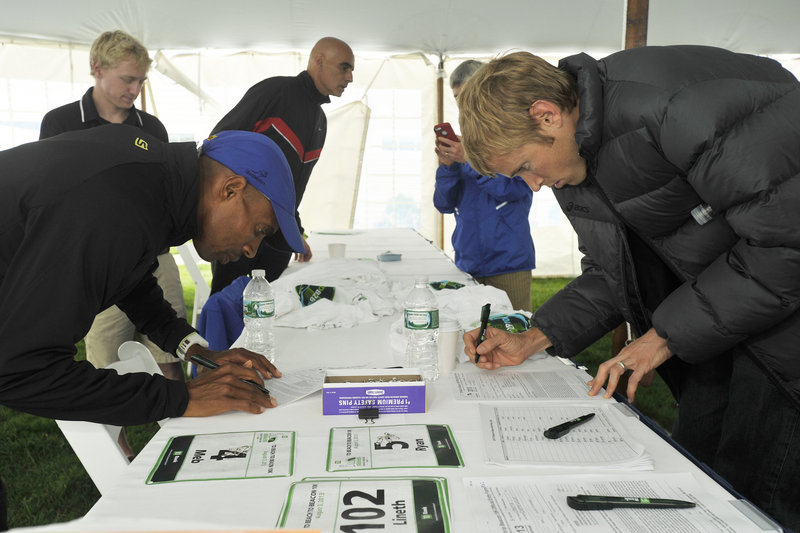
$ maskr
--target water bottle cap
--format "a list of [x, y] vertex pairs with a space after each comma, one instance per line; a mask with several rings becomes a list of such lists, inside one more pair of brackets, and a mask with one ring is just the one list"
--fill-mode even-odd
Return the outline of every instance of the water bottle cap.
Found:
[[265, 270], [263, 269], [253, 269], [251, 275], [253, 278], [258, 277], [265, 277]]

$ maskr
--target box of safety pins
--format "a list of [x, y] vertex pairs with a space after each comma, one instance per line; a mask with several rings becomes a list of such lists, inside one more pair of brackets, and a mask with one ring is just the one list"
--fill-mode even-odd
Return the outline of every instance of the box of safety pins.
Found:
[[326, 372], [322, 388], [323, 415], [350, 414], [358, 414], [360, 409], [369, 408], [376, 408], [380, 414], [405, 413], [420, 413], [426, 410], [425, 382], [417, 368], [401, 368], [397, 369], [333, 369]]

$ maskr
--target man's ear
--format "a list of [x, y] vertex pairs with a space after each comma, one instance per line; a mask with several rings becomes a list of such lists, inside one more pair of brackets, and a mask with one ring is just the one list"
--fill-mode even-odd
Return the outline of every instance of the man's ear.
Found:
[[560, 127], [562, 120], [562, 116], [560, 108], [552, 102], [545, 100], [537, 100], [529, 107], [529, 115], [541, 128]]
[[222, 185], [220, 192], [223, 200], [232, 199], [238, 196], [242, 196], [247, 184], [246, 179], [240, 175], [232, 174], [224, 177], [222, 181]]
[[91, 66], [91, 73], [94, 78], [98, 79], [101, 77], [102, 73], [102, 69], [98, 62], [94, 62]]

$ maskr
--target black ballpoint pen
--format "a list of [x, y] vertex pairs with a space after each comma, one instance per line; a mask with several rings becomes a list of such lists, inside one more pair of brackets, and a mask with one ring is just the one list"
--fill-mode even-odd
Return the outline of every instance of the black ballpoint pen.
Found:
[[681, 500], [637, 497], [602, 496], [596, 495], [578, 495], [567, 497], [567, 504], [572, 508], [578, 510], [608, 510], [621, 507], [628, 508], [655, 508], [662, 509], [673, 508], [677, 509], [682, 508], [691, 508], [697, 505], [693, 502], [685, 501]]
[[476, 364], [479, 360], [480, 355], [477, 352], [477, 346], [481, 344], [485, 340], [486, 332], [488, 325], [488, 321], [490, 313], [490, 303], [486, 303], [486, 304], [482, 306], [481, 312], [480, 329], [478, 338], [476, 346], [476, 351], [474, 360]]
[[[220, 365], [214, 361], [205, 357], [201, 355], [192, 355], [190, 358], [191, 362], [195, 363], [206, 368], [213, 369], [219, 368]], [[270, 397], [270, 393], [268, 389], [257, 383], [251, 380], [247, 379], [239, 378], [244, 382], [249, 384], [257, 388], [262, 392], [268, 397]]]
[[591, 419], [596, 415], [593, 413], [589, 413], [550, 428], [544, 431], [544, 436], [551, 439], [557, 439], [566, 434], [575, 427]]

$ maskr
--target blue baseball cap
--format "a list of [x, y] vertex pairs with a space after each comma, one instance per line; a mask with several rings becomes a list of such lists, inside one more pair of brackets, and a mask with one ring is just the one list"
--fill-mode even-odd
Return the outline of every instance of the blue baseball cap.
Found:
[[272, 204], [285, 244], [295, 252], [304, 253], [305, 247], [295, 217], [295, 209], [296, 196], [292, 174], [285, 156], [275, 142], [262, 134], [248, 131], [222, 131], [209, 137], [203, 142], [200, 153], [209, 157], [246, 179], [248, 183], [262, 193]]

